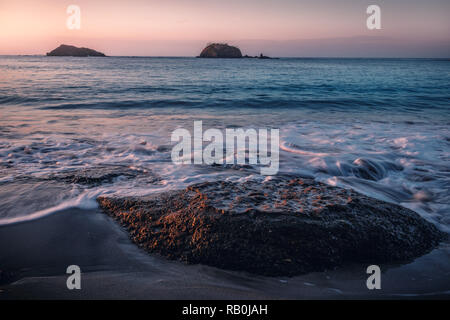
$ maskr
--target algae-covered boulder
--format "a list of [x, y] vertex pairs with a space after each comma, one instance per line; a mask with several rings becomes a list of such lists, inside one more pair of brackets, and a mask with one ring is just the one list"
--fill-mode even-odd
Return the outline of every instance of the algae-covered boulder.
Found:
[[401, 206], [374, 199], [360, 194], [352, 190], [329, 186], [312, 180], [297, 178], [277, 177], [262, 181], [228, 182], [210, 182], [193, 185], [183, 190], [167, 192], [150, 197], [138, 198], [123, 198], [103, 197], [97, 198], [101, 208], [127, 228], [133, 241], [149, 252], [193, 264], [204, 264], [225, 269], [246, 271], [267, 276], [291, 276], [304, 273], [329, 269], [348, 263], [360, 263], [373, 264], [405, 262], [429, 252], [447, 235], [414, 212]]

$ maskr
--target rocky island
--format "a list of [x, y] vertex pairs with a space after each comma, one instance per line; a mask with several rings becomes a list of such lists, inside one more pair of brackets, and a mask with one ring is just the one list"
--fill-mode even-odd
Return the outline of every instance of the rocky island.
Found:
[[84, 57], [106, 57], [106, 55], [100, 52], [87, 48], [81, 48], [69, 45], [63, 45], [65, 44], [61, 45], [57, 48], [46, 54], [48, 56], [63, 56]]
[[103, 211], [119, 221], [129, 232], [131, 239], [146, 251], [191, 264], [203, 264], [230, 270], [239, 270], [267, 276], [289, 276], [330, 269], [349, 263], [368, 263], [373, 264], [406, 262], [427, 253], [447, 236], [414, 212], [403, 207], [364, 196], [352, 190], [329, 186], [313, 180], [280, 176], [262, 181], [231, 182], [223, 181], [195, 184], [183, 190], [168, 192], [149, 197], [131, 198], [98, 197], [98, 202]]
[[208, 45], [202, 50], [202, 51], [199, 56], [201, 58], [242, 58], [242, 54], [239, 48], [222, 43], [213, 43]]
[[225, 43], [213, 43], [207, 45], [202, 51], [198, 57], [199, 58], [245, 58], [268, 59], [275, 59], [270, 57], [261, 54], [258, 56], [251, 56], [247, 55], [243, 56], [240, 49], [234, 46], [229, 45]]

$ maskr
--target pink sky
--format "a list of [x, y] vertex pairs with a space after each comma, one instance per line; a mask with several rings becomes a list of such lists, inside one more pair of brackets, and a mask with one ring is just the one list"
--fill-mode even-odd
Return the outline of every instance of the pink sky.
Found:
[[[62, 43], [91, 47], [111, 55], [146, 55], [195, 56], [207, 42], [225, 41], [239, 46], [246, 54], [264, 53], [283, 56], [450, 56], [450, 20], [447, 15], [450, 11], [450, 1], [444, 0], [421, 1], [417, 0], [402, 1], [326, 0], [305, 1], [299, 0], [232, 0], [223, 1], [207, 0], [173, 0], [157, 1], [131, 0], [127, 1], [99, 0], [0, 0], [0, 54], [44, 54]], [[369, 31], [366, 27], [366, 7], [371, 4], [379, 4], [382, 10], [382, 30]], [[67, 6], [76, 3], [81, 9], [81, 30], [70, 30], [66, 28]]]

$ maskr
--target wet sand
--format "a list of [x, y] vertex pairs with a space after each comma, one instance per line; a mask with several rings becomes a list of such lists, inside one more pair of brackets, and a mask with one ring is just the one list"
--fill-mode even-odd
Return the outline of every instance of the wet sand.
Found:
[[[382, 290], [371, 291], [366, 288], [366, 265], [356, 265], [325, 272], [308, 274], [292, 278], [278, 277], [273, 278], [223, 270], [199, 265], [188, 265], [147, 254], [130, 242], [126, 232], [113, 220], [97, 210], [68, 209], [36, 220], [0, 227], [0, 269], [13, 274], [8, 282], [0, 285], [0, 299], [275, 299], [339, 299], [358, 298], [362, 299], [383, 298], [393, 299], [416, 298], [450, 298], [450, 247], [448, 243], [441, 244], [439, 248], [411, 263], [401, 266], [382, 266]], [[68, 290], [66, 286], [66, 267], [75, 264], [82, 269], [81, 290]]]

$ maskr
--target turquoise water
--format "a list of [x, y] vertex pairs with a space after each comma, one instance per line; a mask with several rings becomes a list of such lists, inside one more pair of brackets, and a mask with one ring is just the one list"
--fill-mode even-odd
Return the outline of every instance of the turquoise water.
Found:
[[252, 59], [232, 60], [220, 60], [185, 58], [113, 58], [101, 59], [95, 58], [47, 57], [4, 57], [0, 58], [1, 77], [0, 100], [1, 105], [27, 106], [43, 109], [51, 108], [56, 109], [106, 109], [187, 107], [196, 108], [277, 108], [299, 108], [317, 111], [384, 112], [389, 112], [426, 115], [434, 111], [447, 112], [449, 107], [450, 65], [449, 60], [341, 59], [285, 59], [264, 61]]
[[[2, 224], [33, 218], [71, 206], [87, 208], [95, 207], [95, 197], [101, 194], [140, 195], [183, 187], [195, 182], [219, 179], [260, 179], [259, 170], [250, 167], [239, 170], [206, 166], [175, 166], [170, 159], [170, 135], [174, 129], [181, 127], [193, 131], [193, 121], [202, 120], [205, 128], [280, 128], [280, 174], [292, 173], [311, 177], [330, 184], [353, 188], [366, 194], [411, 208], [447, 232], [450, 226], [450, 147], [450, 60], [334, 59], [224, 60], [185, 58], [80, 58], [29, 56], [25, 57], [3, 56], [0, 61], [0, 220]], [[66, 171], [119, 166], [153, 173], [160, 178], [156, 184], [143, 174], [131, 179], [119, 178], [94, 186], [62, 183], [48, 178]]]

